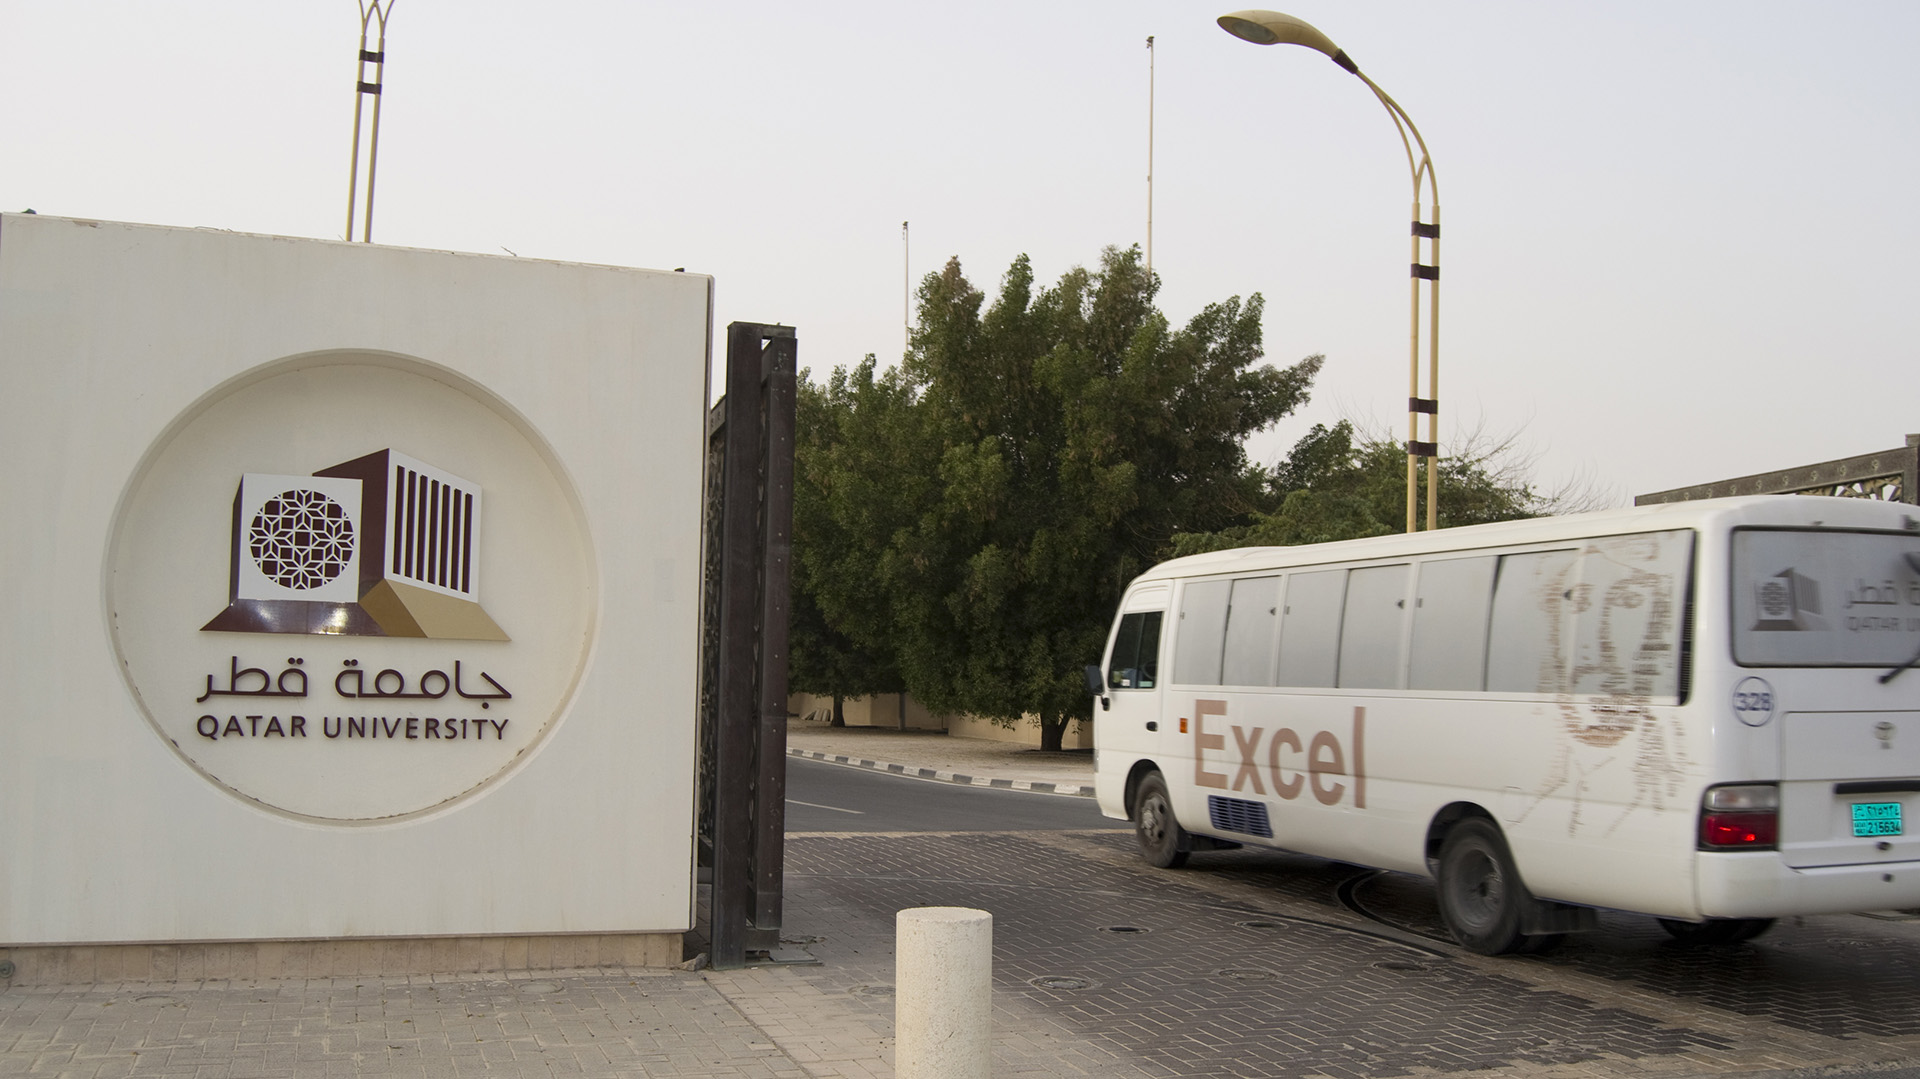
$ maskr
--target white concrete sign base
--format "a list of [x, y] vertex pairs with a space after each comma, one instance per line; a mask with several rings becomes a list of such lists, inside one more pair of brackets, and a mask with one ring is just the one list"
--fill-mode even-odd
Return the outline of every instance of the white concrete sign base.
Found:
[[711, 281], [705, 276], [22, 215], [0, 215], [0, 552], [0, 944], [0, 948], [181, 942], [596, 939], [626, 957], [692, 925], [692, 820], [704, 427], [711, 330]]

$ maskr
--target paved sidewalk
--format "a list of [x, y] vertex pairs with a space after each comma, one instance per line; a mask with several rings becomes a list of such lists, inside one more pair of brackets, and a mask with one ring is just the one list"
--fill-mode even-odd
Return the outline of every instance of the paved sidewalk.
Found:
[[1092, 797], [1093, 793], [1093, 755], [1091, 750], [1044, 751], [1031, 744], [949, 736], [939, 731], [901, 730], [879, 727], [833, 727], [826, 723], [793, 720], [788, 728], [788, 751], [790, 755], [970, 785]]
[[[498, 974], [262, 980], [215, 980], [0, 988], [0, 1079], [23, 1076], [305, 1079], [309, 1077], [607, 1077], [877, 1077], [892, 1075], [892, 921], [823, 901], [795, 880], [787, 901], [800, 948], [830, 937], [842, 943], [831, 973], [812, 967], [813, 979], [790, 967], [729, 972], [640, 969], [591, 969]], [[792, 753], [952, 781], [1060, 793], [1091, 793], [1091, 751], [1044, 753], [1029, 745], [797, 722], [789, 734]]]

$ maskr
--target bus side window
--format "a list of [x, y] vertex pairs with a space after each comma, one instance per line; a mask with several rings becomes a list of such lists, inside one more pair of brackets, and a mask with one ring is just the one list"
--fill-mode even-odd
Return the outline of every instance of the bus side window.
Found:
[[1325, 570], [1288, 575], [1282, 617], [1278, 685], [1294, 687], [1334, 687], [1336, 675], [1347, 570]]
[[1188, 581], [1181, 591], [1179, 620], [1174, 641], [1175, 653], [1173, 679], [1176, 684], [1220, 685], [1225, 628], [1231, 580]]
[[1568, 692], [1566, 652], [1577, 593], [1578, 553], [1572, 549], [1500, 555], [1494, 588], [1488, 640], [1486, 687], [1489, 692], [1557, 693]]
[[1496, 562], [1493, 556], [1428, 561], [1419, 568], [1410, 651], [1408, 686], [1409, 690], [1478, 691], [1483, 689], [1486, 665], [1488, 625]]
[[1221, 682], [1226, 685], [1274, 686], [1278, 634], [1280, 583], [1279, 575], [1237, 579], [1232, 582], [1231, 599], [1227, 620]]
[[1365, 567], [1352, 570], [1348, 577], [1338, 661], [1338, 685], [1351, 688], [1396, 689], [1401, 688], [1403, 629], [1406, 623], [1408, 564]]
[[1665, 703], [1677, 702], [1679, 690], [1679, 646], [1693, 535], [1689, 530], [1597, 538], [1581, 554], [1568, 678], [1572, 693], [1644, 698]]
[[1123, 614], [1107, 675], [1108, 686], [1114, 689], [1153, 689], [1157, 679], [1157, 663], [1163, 612], [1154, 611]]

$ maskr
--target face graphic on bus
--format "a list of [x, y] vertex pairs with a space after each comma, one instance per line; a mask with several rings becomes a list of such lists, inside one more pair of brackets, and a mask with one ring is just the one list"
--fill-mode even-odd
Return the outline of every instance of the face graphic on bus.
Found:
[[1578, 743], [1603, 748], [1618, 744], [1650, 716], [1648, 705], [1673, 679], [1678, 649], [1677, 592], [1683, 578], [1684, 557], [1676, 567], [1674, 546], [1683, 541], [1672, 532], [1608, 538], [1592, 543], [1543, 582], [1539, 593], [1552, 641], [1548, 654], [1559, 669], [1556, 690], [1563, 725]]

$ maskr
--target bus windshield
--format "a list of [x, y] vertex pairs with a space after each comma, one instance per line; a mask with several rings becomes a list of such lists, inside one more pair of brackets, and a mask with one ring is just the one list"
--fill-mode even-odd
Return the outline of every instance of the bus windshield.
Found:
[[1890, 667], [1907, 663], [1920, 647], [1920, 535], [1828, 530], [1748, 530], [1736, 531], [1732, 537], [1732, 641], [1735, 661], [1743, 666]]

